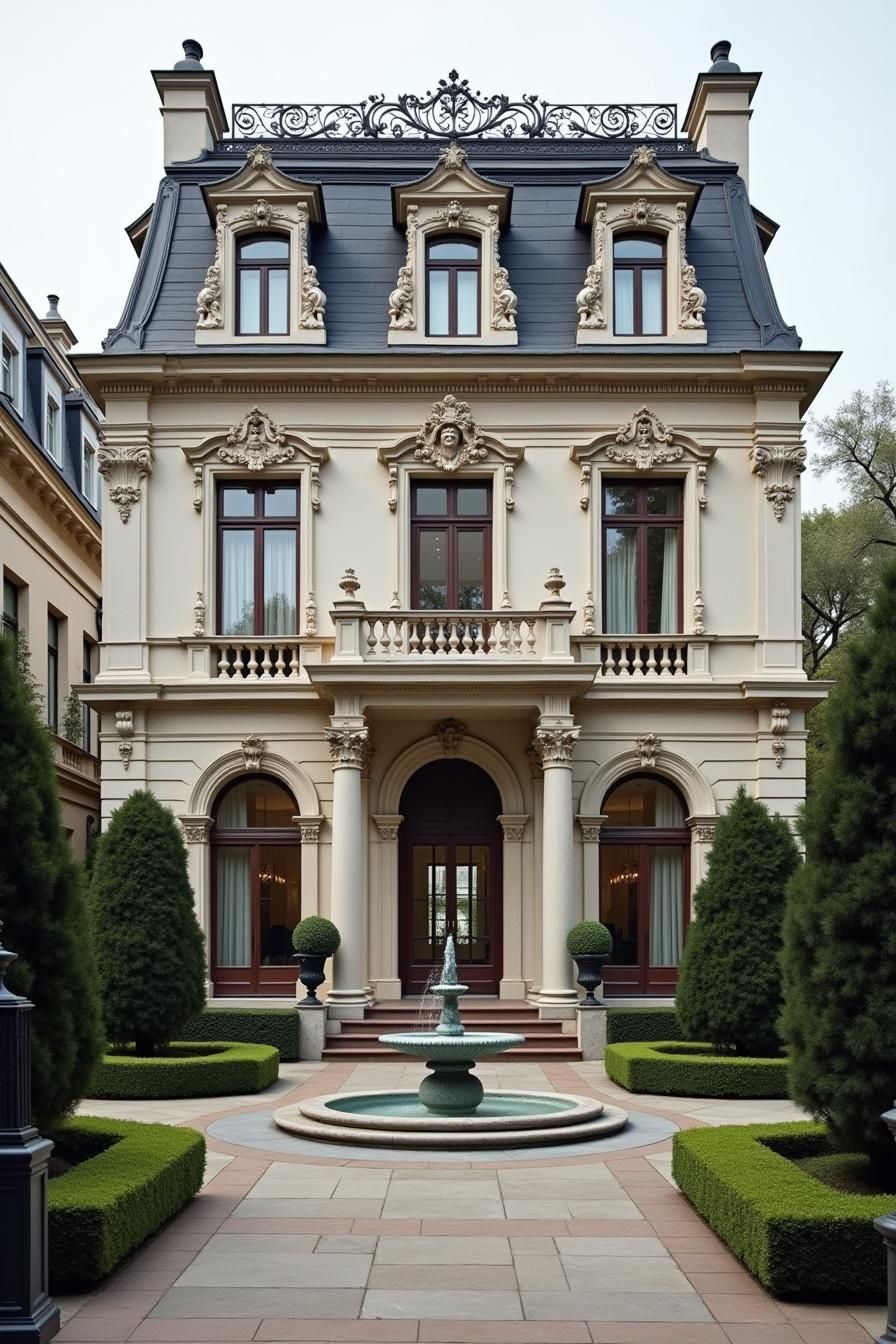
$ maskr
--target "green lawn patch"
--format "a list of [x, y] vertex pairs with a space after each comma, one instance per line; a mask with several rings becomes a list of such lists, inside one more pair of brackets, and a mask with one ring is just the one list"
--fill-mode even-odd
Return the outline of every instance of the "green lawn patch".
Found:
[[186, 1040], [199, 1042], [224, 1040], [277, 1047], [282, 1062], [291, 1062], [299, 1059], [298, 1032], [299, 1016], [294, 1007], [284, 1008], [225, 1008], [209, 1007], [189, 1019], [179, 1031], [179, 1035]]
[[85, 1117], [68, 1118], [47, 1133], [56, 1145], [55, 1155], [76, 1165], [67, 1173], [49, 1182], [49, 1269], [51, 1290], [82, 1288], [96, 1283], [177, 1213], [196, 1194], [202, 1185], [205, 1157], [205, 1138], [197, 1131], [170, 1126]]
[[259, 1092], [277, 1080], [279, 1069], [279, 1055], [276, 1047], [224, 1041], [197, 1042], [173, 1042], [161, 1052], [152, 1056], [136, 1056], [131, 1048], [107, 1053], [96, 1071], [90, 1093], [92, 1098], [115, 1099], [152, 1099], [234, 1095]]
[[787, 1096], [787, 1060], [720, 1054], [708, 1043], [664, 1041], [607, 1045], [605, 1063], [608, 1076], [615, 1082], [633, 1092], [679, 1096], [730, 1098], [782, 1098]]
[[889, 1195], [866, 1196], [839, 1192], [801, 1168], [800, 1159], [831, 1155], [824, 1126], [800, 1122], [774, 1125], [729, 1126], [681, 1131], [674, 1136], [672, 1175], [700, 1215], [769, 1291], [786, 1298], [839, 1301], [883, 1301], [886, 1290], [885, 1248], [872, 1219], [893, 1210], [894, 1198]]
[[650, 1041], [670, 1041], [682, 1039], [674, 1006], [666, 1007], [633, 1007], [607, 1008], [607, 1040], [609, 1044]]

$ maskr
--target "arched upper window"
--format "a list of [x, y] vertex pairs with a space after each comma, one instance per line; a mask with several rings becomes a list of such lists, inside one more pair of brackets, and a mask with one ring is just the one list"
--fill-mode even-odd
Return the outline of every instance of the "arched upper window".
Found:
[[666, 330], [666, 247], [664, 239], [652, 234], [616, 233], [613, 242], [613, 305], [614, 331], [616, 335], [664, 335]]
[[685, 827], [685, 811], [678, 793], [668, 784], [652, 776], [636, 776], [623, 781], [608, 793], [603, 805], [603, 813], [608, 819], [606, 824], [608, 828], [642, 828], [681, 829]]
[[481, 251], [477, 240], [466, 237], [450, 237], [438, 236], [429, 240], [426, 247], [426, 333], [430, 336], [478, 336], [480, 324]]
[[282, 235], [265, 234], [249, 236], [238, 241], [236, 257], [237, 287], [237, 333], [243, 335], [283, 335], [288, 333], [289, 285], [289, 239]]

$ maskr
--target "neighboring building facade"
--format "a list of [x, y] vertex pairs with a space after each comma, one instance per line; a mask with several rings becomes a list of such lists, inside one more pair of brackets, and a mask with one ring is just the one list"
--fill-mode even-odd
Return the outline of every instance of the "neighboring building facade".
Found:
[[602, 917], [616, 937], [608, 993], [669, 994], [714, 825], [740, 785], [792, 820], [805, 793], [805, 712], [820, 696], [802, 670], [799, 607], [801, 420], [837, 356], [805, 351], [778, 311], [762, 254], [776, 228], [747, 197], [749, 107], [759, 76], [740, 72], [722, 43], [697, 83], [680, 138], [673, 107], [603, 108], [480, 99], [453, 75], [426, 99], [317, 107], [236, 105], [231, 139], [215, 79], [190, 42], [183, 63], [154, 75], [163, 103], [166, 174], [153, 207], [128, 230], [141, 259], [123, 315], [100, 354], [78, 364], [104, 411], [104, 637], [100, 673], [87, 695], [102, 716], [104, 814], [137, 788], [150, 787], [182, 820], [214, 996], [291, 994], [295, 985], [289, 934], [300, 914], [328, 914], [343, 934], [329, 989], [330, 1013], [350, 1019], [370, 1001], [420, 993], [453, 931], [463, 978], [476, 992], [538, 1002], [543, 1016], [569, 1016], [577, 999], [565, 933], [580, 917]]
[[100, 819], [98, 716], [86, 706], [76, 710], [69, 698], [70, 687], [92, 680], [98, 670], [101, 547], [98, 474], [99, 412], [68, 356], [76, 338], [58, 312], [56, 296], [50, 296], [50, 311], [42, 321], [30, 308], [7, 272], [0, 266], [0, 342], [2, 346], [2, 381], [0, 385], [0, 564], [3, 587], [2, 631], [26, 642], [40, 708], [53, 740], [63, 823], [76, 854], [83, 856]]

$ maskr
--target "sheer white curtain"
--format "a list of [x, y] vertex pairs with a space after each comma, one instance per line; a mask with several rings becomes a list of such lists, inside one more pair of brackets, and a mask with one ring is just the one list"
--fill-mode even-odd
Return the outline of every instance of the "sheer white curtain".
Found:
[[291, 635], [296, 633], [296, 535], [293, 530], [265, 530], [264, 539], [264, 633], [270, 635]]
[[223, 635], [242, 635], [254, 633], [254, 535], [248, 531], [226, 530], [223, 535], [222, 613]]
[[606, 551], [606, 602], [607, 606], [605, 626], [608, 634], [637, 633], [637, 532], [633, 529], [608, 529]]
[[661, 592], [660, 633], [678, 633], [679, 618], [678, 613], [678, 536], [676, 528], [665, 528], [664, 533], [662, 586]]
[[[219, 845], [217, 852], [217, 960], [220, 967], [242, 967], [251, 965], [251, 896], [250, 849]], [[216, 820], [221, 829], [236, 830], [247, 827], [246, 787], [240, 786], [228, 793], [218, 808]]]
[[[652, 966], [678, 966], [683, 944], [683, 855], [680, 848], [654, 846], [650, 851], [650, 894], [649, 961]], [[664, 785], [657, 784], [654, 823], [657, 827], [671, 828], [683, 826], [684, 820], [680, 803], [675, 794]]]

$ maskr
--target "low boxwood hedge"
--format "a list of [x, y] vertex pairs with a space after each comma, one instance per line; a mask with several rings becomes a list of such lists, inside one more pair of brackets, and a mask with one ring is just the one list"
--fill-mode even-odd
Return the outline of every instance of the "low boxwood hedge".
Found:
[[271, 1046], [222, 1041], [196, 1043], [180, 1041], [171, 1043], [162, 1054], [136, 1057], [132, 1050], [114, 1051], [106, 1054], [97, 1069], [91, 1086], [90, 1097], [97, 1099], [152, 1099], [233, 1095], [259, 1092], [277, 1080], [279, 1069], [278, 1050]]
[[177, 1213], [202, 1187], [205, 1158], [205, 1137], [192, 1129], [90, 1117], [69, 1118], [47, 1133], [56, 1145], [54, 1155], [76, 1164], [68, 1173], [49, 1181], [48, 1209], [50, 1286], [53, 1291], [87, 1287], [97, 1282]]
[[612, 1044], [629, 1042], [678, 1040], [682, 1038], [674, 1006], [666, 1007], [610, 1007], [607, 1011], [607, 1043]]
[[191, 1041], [211, 1041], [224, 1040], [277, 1047], [282, 1062], [291, 1062], [299, 1060], [298, 1031], [298, 1014], [294, 1007], [269, 1009], [209, 1007], [193, 1017], [180, 1029], [179, 1034], [183, 1039]]
[[817, 1180], [790, 1160], [829, 1152], [824, 1126], [800, 1122], [774, 1125], [753, 1125], [692, 1129], [674, 1135], [672, 1175], [697, 1211], [768, 1290], [781, 1297], [820, 1300], [880, 1301], [885, 1298], [886, 1276], [884, 1244], [873, 1226], [873, 1218], [893, 1210], [894, 1196], [861, 1196], [839, 1192]]
[[783, 1098], [787, 1096], [787, 1060], [718, 1054], [711, 1045], [697, 1042], [664, 1041], [620, 1044], [607, 1047], [605, 1061], [607, 1074], [615, 1082], [633, 1092], [670, 1095], [728, 1098]]

